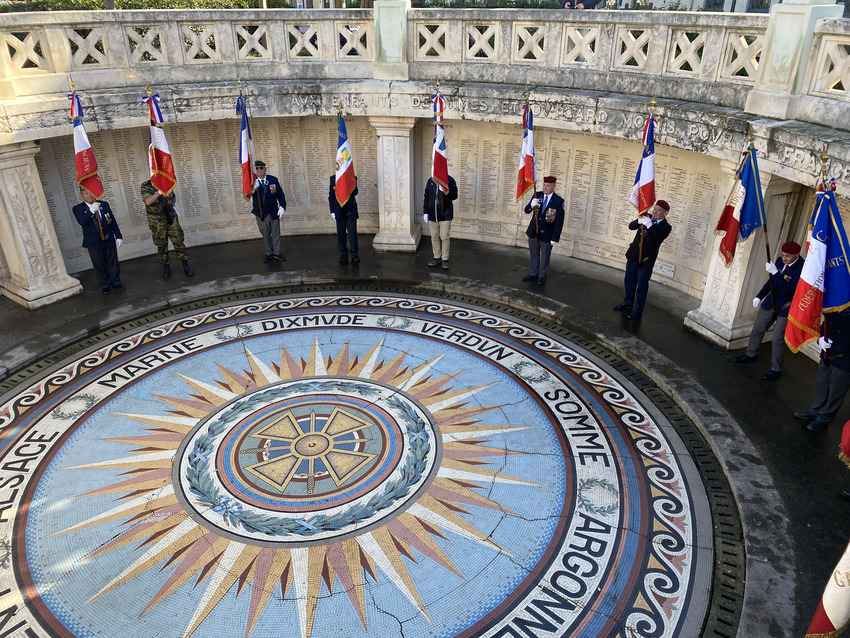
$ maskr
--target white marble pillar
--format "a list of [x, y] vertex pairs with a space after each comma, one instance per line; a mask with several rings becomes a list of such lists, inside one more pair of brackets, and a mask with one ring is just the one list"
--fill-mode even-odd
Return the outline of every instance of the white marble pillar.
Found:
[[415, 223], [415, 211], [413, 193], [413, 165], [411, 132], [416, 120], [415, 118], [396, 117], [369, 117], [370, 124], [377, 132], [379, 231], [374, 240], [373, 246], [376, 250], [385, 251], [415, 252], [421, 235], [421, 227]]
[[373, 75], [374, 79], [395, 80], [408, 80], [408, 68], [406, 56], [407, 47], [406, 36], [408, 28], [407, 21], [407, 13], [410, 8], [410, 0], [375, 0], [373, 12], [375, 25], [377, 56], [373, 68]]
[[81, 292], [80, 282], [67, 274], [34, 159], [39, 148], [33, 141], [0, 146], [0, 245], [9, 275], [0, 282], [0, 292], [14, 301], [31, 309], [37, 308]]
[[835, 0], [786, 0], [771, 7], [765, 45], [759, 63], [754, 87], [748, 94], [745, 107], [746, 112], [782, 120], [794, 118], [803, 88], [807, 66], [811, 63], [812, 47], [815, 23], [821, 18], [842, 17], [843, 4], [835, 4]]

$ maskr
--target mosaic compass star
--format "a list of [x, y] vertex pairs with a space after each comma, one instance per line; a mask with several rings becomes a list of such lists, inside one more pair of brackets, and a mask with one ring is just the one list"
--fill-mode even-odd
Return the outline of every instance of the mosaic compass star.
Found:
[[706, 499], [689, 456], [634, 389], [576, 346], [497, 312], [432, 299], [370, 294], [304, 294], [242, 302], [192, 312], [112, 338], [49, 371], [0, 403], [0, 538], [9, 538], [9, 569], [0, 569], [0, 603], [16, 606], [16, 628], [55, 637], [260, 638], [499, 638], [528, 636], [582, 638], [696, 635], [703, 619], [711, 555], [710, 517], [695, 517], [695, 503]]

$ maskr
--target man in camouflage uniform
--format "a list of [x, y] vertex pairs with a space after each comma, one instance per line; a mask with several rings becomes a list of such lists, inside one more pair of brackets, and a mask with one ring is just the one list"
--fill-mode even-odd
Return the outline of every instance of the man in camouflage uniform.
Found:
[[171, 275], [168, 251], [168, 240], [170, 239], [177, 257], [182, 263], [184, 273], [191, 278], [194, 274], [188, 263], [189, 256], [184, 243], [184, 235], [174, 205], [176, 197], [173, 191], [167, 196], [159, 190], [148, 180], [141, 185], [141, 195], [145, 205], [149, 227], [152, 233], [152, 239], [158, 250], [158, 262], [163, 265], [163, 278], [167, 280]]

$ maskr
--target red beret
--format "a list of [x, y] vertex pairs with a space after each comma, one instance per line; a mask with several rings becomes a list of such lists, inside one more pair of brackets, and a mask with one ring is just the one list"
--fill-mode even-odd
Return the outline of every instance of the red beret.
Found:
[[799, 254], [801, 251], [801, 246], [796, 242], [792, 241], [788, 241], [783, 244], [781, 248], [782, 252], [790, 254]]
[[556, 177], [552, 176], [545, 176], [543, 180], [544, 183], [551, 183], [553, 184], [557, 182]]
[[670, 207], [669, 203], [664, 200], [658, 200], [654, 203], [658, 206], [669, 212], [670, 208]]

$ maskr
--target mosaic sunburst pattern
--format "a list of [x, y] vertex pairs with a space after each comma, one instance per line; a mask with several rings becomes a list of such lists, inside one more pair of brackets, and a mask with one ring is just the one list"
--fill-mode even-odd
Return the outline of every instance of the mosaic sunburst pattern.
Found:
[[12, 538], [12, 570], [0, 570], [0, 589], [20, 606], [16, 618], [36, 635], [95, 636], [188, 636], [352, 636], [674, 636], [697, 631], [705, 610], [711, 561], [710, 519], [694, 514], [706, 504], [687, 453], [639, 397], [581, 350], [497, 314], [431, 300], [327, 295], [238, 304], [188, 316], [123, 337], [63, 367], [0, 405], [2, 439], [0, 535]]

